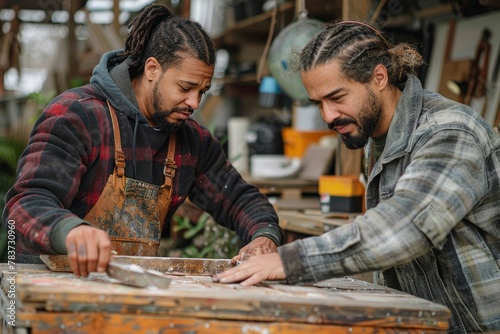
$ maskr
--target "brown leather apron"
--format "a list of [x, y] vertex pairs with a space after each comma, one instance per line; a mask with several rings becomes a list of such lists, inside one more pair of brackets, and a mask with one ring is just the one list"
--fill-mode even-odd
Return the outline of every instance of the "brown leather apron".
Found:
[[164, 184], [160, 186], [154, 185], [141, 181], [125, 177], [125, 156], [122, 150], [120, 132], [118, 122], [114, 108], [108, 103], [113, 127], [115, 147], [115, 165], [114, 172], [109, 177], [104, 189], [96, 203], [83, 219], [95, 226], [108, 232], [112, 243], [112, 249], [121, 255], [156, 256], [163, 227], [167, 214], [172, 195], [174, 175], [177, 167], [174, 160], [176, 140], [175, 134], [170, 135], [167, 158], [165, 162], [164, 172], [165, 178]]

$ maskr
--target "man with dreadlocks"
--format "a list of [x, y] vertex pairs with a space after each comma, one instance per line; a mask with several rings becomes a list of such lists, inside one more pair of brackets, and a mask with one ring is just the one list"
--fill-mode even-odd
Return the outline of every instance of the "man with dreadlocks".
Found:
[[342, 21], [329, 24], [304, 47], [301, 56], [301, 77], [311, 101], [316, 104], [329, 128], [337, 132], [346, 146], [352, 149], [365, 148], [367, 181], [366, 196], [366, 212], [351, 223], [318, 236], [295, 241], [278, 248], [278, 253], [255, 256], [237, 267], [213, 277], [215, 281], [226, 283], [241, 281], [243, 285], [252, 285], [266, 279], [286, 279], [291, 283], [302, 284], [361, 272], [382, 271], [382, 282], [391, 287], [445, 305], [451, 310], [450, 333], [500, 331], [500, 139], [493, 129], [472, 109], [424, 89], [414, 73], [422, 62], [421, 56], [408, 44], [391, 45], [377, 29], [362, 22]]
[[105, 271], [113, 249], [120, 255], [156, 256], [161, 235], [169, 231], [169, 223], [176, 209], [188, 198], [201, 209], [211, 214], [218, 223], [235, 231], [246, 245], [245, 252], [256, 253], [275, 252], [283, 237], [275, 210], [257, 188], [246, 183], [226, 158], [218, 141], [203, 127], [189, 117], [198, 108], [202, 95], [209, 90], [214, 70], [215, 55], [212, 41], [199, 24], [171, 13], [166, 6], [151, 4], [134, 21], [124, 49], [106, 53], [94, 70], [90, 84], [63, 92], [48, 105], [35, 125], [28, 146], [19, 162], [18, 179], [6, 196], [5, 222], [15, 222], [17, 237], [17, 262], [39, 262], [38, 254], [67, 254], [73, 273], [86, 277], [91, 271]]

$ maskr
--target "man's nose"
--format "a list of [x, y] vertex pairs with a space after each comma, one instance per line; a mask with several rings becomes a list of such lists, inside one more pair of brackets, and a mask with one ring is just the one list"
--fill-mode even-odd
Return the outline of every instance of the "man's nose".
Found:
[[198, 109], [199, 105], [201, 99], [199, 94], [194, 92], [191, 95], [190, 93], [185, 101], [185, 102], [187, 105], [189, 107], [194, 110], [197, 109]]
[[321, 115], [324, 121], [328, 124], [341, 117], [341, 112], [335, 106], [331, 105], [325, 104], [321, 110]]

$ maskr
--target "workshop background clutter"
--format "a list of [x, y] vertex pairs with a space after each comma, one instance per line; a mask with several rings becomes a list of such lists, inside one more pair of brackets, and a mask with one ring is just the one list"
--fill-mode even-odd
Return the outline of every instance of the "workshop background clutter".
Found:
[[[354, 214], [364, 212], [364, 189], [363, 150], [347, 150], [333, 131], [328, 130], [315, 106], [309, 102], [296, 68], [299, 50], [327, 22], [338, 19], [363, 18], [381, 27], [394, 42], [405, 41], [417, 46], [427, 63], [418, 74], [424, 86], [454, 100], [470, 105], [495, 128], [500, 124], [500, 87], [499, 83], [500, 42], [500, 1], [376, 0], [351, 1], [295, 0], [167, 0], [156, 2], [168, 5], [174, 12], [197, 20], [213, 38], [217, 51], [217, 60], [212, 87], [193, 116], [200, 123], [208, 128], [221, 143], [229, 159], [247, 181], [256, 184], [268, 197], [279, 212], [304, 214], [324, 222], [324, 230], [332, 227], [328, 217], [335, 212]], [[22, 1], [2, 0], [0, 4], [0, 193], [1, 198], [14, 182], [17, 161], [25, 145], [34, 120], [51, 98], [68, 88], [87, 83], [95, 66], [104, 52], [122, 47], [128, 31], [127, 25], [151, 0], [120, 0]], [[232, 256], [240, 244], [233, 234], [221, 248], [228, 252], [215, 254], [210, 241], [226, 235], [199, 210], [190, 206], [179, 209], [172, 223], [171, 239], [162, 244], [165, 254], [179, 254], [183, 256]], [[317, 233], [317, 226], [294, 228], [294, 219], [283, 219], [288, 241]], [[211, 235], [202, 236], [206, 223], [210, 226]]]

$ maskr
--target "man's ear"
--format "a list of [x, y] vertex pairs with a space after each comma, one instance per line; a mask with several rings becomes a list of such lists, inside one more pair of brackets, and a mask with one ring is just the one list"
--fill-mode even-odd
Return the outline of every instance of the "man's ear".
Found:
[[388, 87], [389, 82], [387, 69], [384, 65], [380, 64], [379, 64], [377, 65], [376, 65], [373, 71], [373, 81], [378, 90], [381, 91]]
[[157, 60], [153, 57], [149, 57], [146, 61], [144, 67], [144, 74], [146, 78], [150, 82], [154, 80], [161, 70], [161, 67]]

